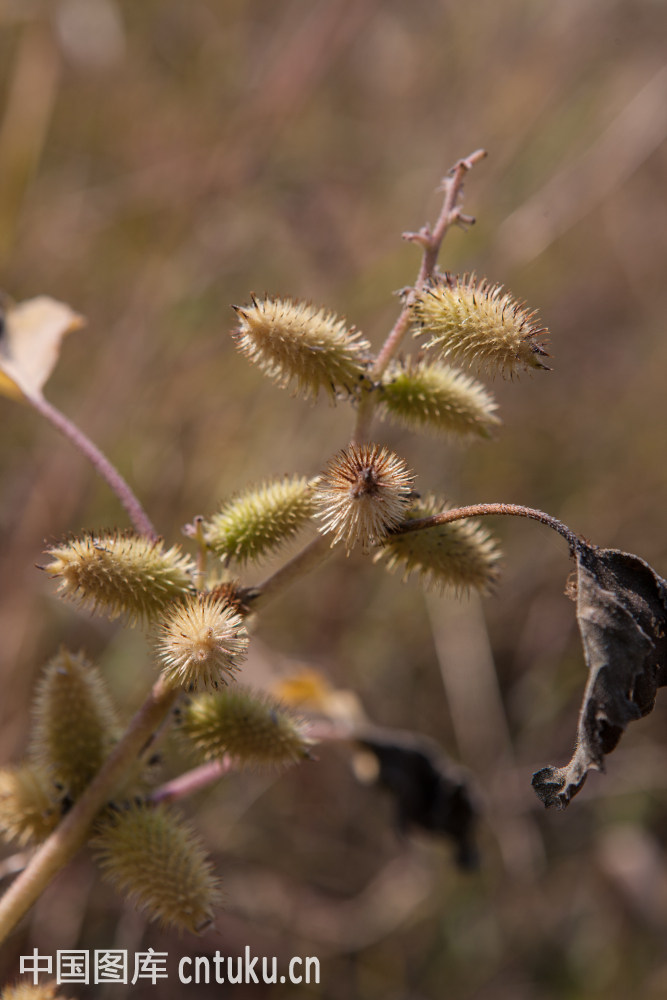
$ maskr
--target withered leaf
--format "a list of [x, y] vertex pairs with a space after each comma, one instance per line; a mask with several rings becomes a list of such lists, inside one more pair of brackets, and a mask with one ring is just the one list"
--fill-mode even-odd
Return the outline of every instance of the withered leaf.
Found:
[[575, 593], [577, 618], [589, 675], [579, 718], [576, 748], [570, 762], [564, 767], [545, 767], [533, 775], [532, 785], [546, 807], [565, 808], [582, 786], [590, 770], [604, 770], [604, 757], [615, 749], [628, 723], [651, 713], [658, 688], [667, 684], [667, 583], [643, 560], [635, 555], [612, 549], [602, 549], [580, 542], [576, 550]]
[[395, 797], [398, 823], [402, 831], [417, 827], [434, 834], [447, 837], [454, 841], [457, 850], [456, 859], [460, 867], [469, 869], [477, 866], [478, 856], [474, 835], [477, 812], [467, 779], [456, 766], [447, 759], [439, 746], [428, 738], [416, 733], [374, 727], [358, 736], [356, 742], [376, 756], [379, 764], [378, 782]]
[[40, 296], [5, 308], [0, 316], [0, 393], [16, 399], [39, 396], [57, 362], [63, 337], [69, 332], [81, 328], [84, 320], [68, 306], [47, 296]]

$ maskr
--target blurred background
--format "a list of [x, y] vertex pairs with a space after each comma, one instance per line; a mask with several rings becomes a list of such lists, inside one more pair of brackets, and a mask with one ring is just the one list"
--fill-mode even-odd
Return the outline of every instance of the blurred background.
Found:
[[[68, 337], [46, 394], [119, 465], [169, 544], [182, 540], [181, 526], [249, 483], [287, 472], [314, 475], [349, 438], [354, 416], [347, 404], [310, 406], [273, 386], [234, 352], [229, 335], [233, 312], [252, 292], [305, 297], [347, 316], [378, 347], [397, 314], [396, 291], [414, 280], [420, 255], [399, 237], [438, 215], [438, 180], [455, 161], [482, 145], [490, 155], [467, 179], [464, 208], [479, 220], [469, 232], [451, 231], [443, 247], [442, 267], [487, 275], [530, 303], [550, 329], [553, 371], [493, 385], [504, 423], [495, 440], [462, 448], [377, 424], [375, 435], [409, 460], [422, 491], [435, 490], [457, 503], [503, 500], [545, 509], [597, 543], [637, 553], [666, 575], [667, 298], [667, 4], [662, 0], [478, 0], [470, 4], [428, 0], [292, 0], [274, 5], [253, 0], [4, 0], [0, 5], [0, 286], [16, 300], [49, 293], [88, 317], [85, 330]], [[562, 594], [570, 566], [562, 539], [532, 521], [494, 520], [505, 553], [502, 585], [485, 601], [427, 596], [358, 555], [332, 560], [269, 607], [258, 631], [255, 665], [283, 673], [309, 666], [358, 695], [373, 721], [429, 735], [472, 773], [482, 809], [479, 872], [459, 872], [448, 842], [398, 832], [389, 798], [356, 782], [345, 748], [323, 747], [317, 760], [278, 776], [238, 774], [183, 805], [205, 837], [224, 882], [225, 905], [216, 928], [199, 939], [164, 933], [126, 908], [82, 854], [47, 892], [0, 957], [0, 982], [17, 974], [19, 954], [68, 948], [120, 948], [206, 954], [317, 955], [323, 970], [319, 987], [252, 987], [253, 995], [412, 1000], [523, 1000], [667, 996], [667, 698], [627, 733], [603, 775], [594, 774], [565, 813], [545, 812], [529, 788], [533, 770], [570, 758], [585, 675], [571, 602]], [[27, 407], [0, 397], [0, 670], [0, 762], [19, 760], [26, 747], [34, 680], [61, 642], [100, 662], [127, 717], [139, 704], [154, 673], [145, 636], [61, 605], [38, 569], [45, 543], [81, 529], [127, 525], [117, 501], [74, 449]], [[158, 986], [161, 998], [181, 995], [176, 979]], [[72, 996], [106, 996], [100, 988], [71, 987]], [[220, 987], [197, 986], [196, 996], [220, 995]], [[272, 570], [268, 564], [246, 578], [256, 583]]]

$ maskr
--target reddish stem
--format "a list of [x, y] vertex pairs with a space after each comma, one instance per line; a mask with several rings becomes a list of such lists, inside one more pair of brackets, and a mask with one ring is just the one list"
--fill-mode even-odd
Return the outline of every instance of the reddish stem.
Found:
[[498, 503], [482, 503], [444, 511], [429, 517], [404, 521], [392, 534], [403, 534], [413, 531], [422, 530], [466, 518], [491, 515], [505, 515], [525, 517], [539, 521], [557, 532], [568, 541], [571, 551], [575, 551], [581, 543], [580, 537], [561, 521], [542, 511], [516, 504]]
[[213, 760], [182, 774], [174, 779], [164, 784], [153, 792], [150, 797], [150, 801], [154, 804], [173, 801], [190, 795], [211, 784], [232, 770], [234, 766], [233, 762], [229, 755], [219, 759]]
[[91, 463], [97, 471], [106, 481], [125, 508], [137, 532], [155, 541], [158, 537], [157, 531], [128, 483], [100, 450], [75, 424], [41, 395], [25, 395], [26, 401], [72, 442], [75, 446]]
[[[445, 196], [439, 217], [432, 231], [427, 225], [417, 233], [404, 233], [403, 238], [420, 244], [423, 249], [423, 256], [418, 276], [414, 286], [405, 298], [404, 306], [377, 357], [370, 373], [370, 381], [378, 381], [397, 352], [411, 322], [411, 308], [415, 294], [423, 288], [434, 275], [441, 246], [445, 236], [451, 225], [462, 220], [459, 204], [464, 178], [469, 170], [488, 154], [480, 149], [456, 163], [442, 183]], [[360, 400], [352, 443], [360, 443], [368, 438], [375, 402], [373, 394], [369, 392]], [[466, 217], [466, 222], [474, 221]]]

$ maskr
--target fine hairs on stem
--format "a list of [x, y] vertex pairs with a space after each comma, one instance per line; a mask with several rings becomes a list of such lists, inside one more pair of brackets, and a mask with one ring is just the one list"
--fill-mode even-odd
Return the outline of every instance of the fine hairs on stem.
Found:
[[[164, 543], [130, 486], [98, 448], [38, 391], [22, 391], [26, 400], [75, 445], [107, 482], [129, 515], [132, 529], [86, 532], [49, 547], [45, 573], [56, 582], [58, 594], [97, 614], [147, 626], [156, 678], [124, 732], [119, 732], [109, 680], [83, 657], [61, 651], [49, 664], [35, 701], [35, 732], [26, 763], [0, 772], [0, 833], [36, 850], [0, 901], [0, 940], [4, 940], [56, 875], [87, 842], [106, 877], [152, 919], [195, 933], [212, 920], [219, 896], [217, 877], [196, 834], [169, 806], [245, 766], [279, 769], [310, 759], [313, 743], [337, 740], [362, 745], [377, 755], [379, 774], [404, 774], [406, 788], [426, 773], [434, 801], [419, 811], [394, 787], [403, 819], [456, 841], [458, 863], [469, 868], [477, 858], [471, 836], [476, 813], [465, 783], [430, 741], [335, 715], [331, 692], [321, 687], [303, 701], [282, 702], [274, 692], [245, 686], [244, 667], [257, 617], [293, 584], [334, 556], [370, 555], [390, 572], [417, 573], [424, 585], [439, 589], [488, 591], [498, 580], [499, 545], [483, 525], [469, 519], [500, 515], [534, 519], [556, 531], [567, 542], [579, 572], [578, 601], [590, 600], [596, 581], [610, 589], [621, 576], [613, 550], [596, 550], [550, 514], [514, 503], [484, 503], [448, 508], [443, 498], [423, 493], [407, 461], [372, 436], [375, 416], [433, 435], [486, 437], [499, 424], [494, 397], [474, 376], [482, 371], [505, 375], [546, 371], [546, 331], [534, 312], [488, 279], [438, 271], [441, 243], [454, 224], [465, 228], [475, 221], [462, 211], [463, 185], [469, 173], [487, 154], [479, 149], [457, 162], [442, 181], [443, 203], [436, 225], [403, 235], [423, 252], [415, 284], [405, 292], [397, 319], [377, 353], [355, 327], [328, 310], [285, 297], [254, 297], [235, 308], [234, 344], [241, 355], [277, 386], [294, 388], [306, 399], [352, 403], [355, 417], [349, 442], [339, 442], [321, 468], [244, 487], [211, 515], [196, 515], [183, 531], [195, 553]], [[543, 769], [534, 789], [546, 804], [565, 805], [610, 747], [588, 746], [584, 732], [581, 743], [588, 754], [565, 769]], [[158, 732], [161, 740], [175, 739], [193, 757], [193, 764], [151, 791], [148, 763]], [[650, 566], [629, 555], [623, 562], [624, 599], [634, 608], [641, 599], [653, 612], [656, 601]], [[73, 748], [81, 744], [76, 708], [95, 695], [100, 722], [84, 731], [90, 759], [103, 761], [94, 774], [77, 770]], [[309, 530], [312, 536], [263, 580], [258, 565]], [[644, 581], [634, 591], [626, 582], [628, 564]], [[59, 705], [73, 706], [66, 726], [58, 724]], [[178, 883], [174, 894], [165, 893], [165, 871]], [[473, 369], [475, 375], [450, 366], [450, 358]], [[15, 367], [4, 369], [0, 373], [21, 383]]]
[[564, 523], [544, 512], [517, 504], [495, 503], [482, 503], [440, 512], [430, 517], [412, 520], [402, 523], [393, 533], [398, 534], [404, 534], [454, 522], [462, 519], [475, 517], [499, 515], [522, 517], [533, 519], [551, 528], [568, 541], [571, 551], [575, 551], [580, 541], [579, 537]]

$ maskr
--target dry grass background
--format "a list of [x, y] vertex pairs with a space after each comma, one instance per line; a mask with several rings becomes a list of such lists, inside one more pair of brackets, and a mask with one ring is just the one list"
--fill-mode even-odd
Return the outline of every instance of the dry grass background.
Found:
[[[5, 0], [0, 5], [0, 283], [16, 300], [47, 292], [88, 317], [86, 331], [69, 337], [47, 394], [103, 448], [128, 477], [165, 538], [178, 541], [182, 524], [248, 482], [289, 471], [313, 474], [348, 437], [353, 417], [345, 405], [310, 407], [266, 382], [231, 349], [231, 307], [254, 291], [306, 297], [345, 314], [378, 346], [396, 314], [394, 292], [415, 276], [418, 252], [399, 238], [438, 211], [437, 179], [452, 162], [482, 145], [491, 153], [467, 181], [466, 208], [479, 218], [471, 232], [449, 234], [441, 262], [451, 270], [475, 269], [529, 300], [552, 330], [553, 373], [494, 385], [505, 424], [495, 442], [450, 448], [379, 425], [382, 438], [407, 457], [424, 489], [439, 489], [458, 502], [505, 500], [547, 509], [596, 542], [638, 553], [667, 575], [665, 425], [667, 210], [667, 5], [661, 0], [477, 0], [469, 4], [429, 0], [291, 0], [283, 2], [188, 0]], [[568, 757], [584, 678], [571, 603], [562, 595], [568, 564], [562, 541], [534, 524], [495, 523], [506, 551], [503, 586], [482, 604], [429, 598], [354, 557], [328, 564], [272, 607], [261, 627], [262, 659], [273, 667], [309, 663], [358, 693], [376, 722], [427, 732], [474, 772], [485, 805], [481, 872], [467, 876], [454, 870], [447, 845], [396, 834], [389, 801], [355, 783], [345, 753], [332, 751], [273, 782], [256, 775], [233, 778], [188, 805], [216, 856], [227, 899], [216, 930], [198, 941], [164, 934], [124, 909], [81, 856], [47, 893], [0, 958], [4, 978], [28, 949], [119, 947], [201, 952], [320, 955], [323, 984], [297, 990], [302, 997], [491, 1000], [662, 998], [667, 992], [667, 797], [664, 698], [650, 718], [630, 729], [603, 777], [594, 775], [565, 814], [543, 813], [529, 786], [533, 769]], [[62, 642], [98, 657], [128, 714], [152, 676], [144, 638], [61, 606], [37, 569], [44, 542], [83, 528], [125, 524], [117, 503], [70, 445], [25, 408], [0, 398], [0, 560], [1, 760], [17, 759], [24, 750], [32, 686], [42, 664]], [[158, 988], [161, 998], [181, 995], [173, 981]]]

